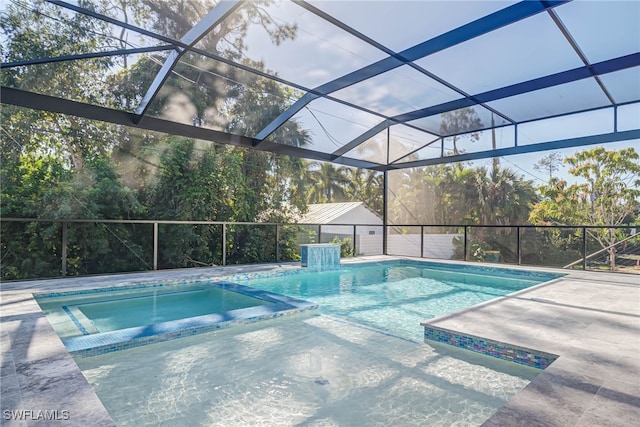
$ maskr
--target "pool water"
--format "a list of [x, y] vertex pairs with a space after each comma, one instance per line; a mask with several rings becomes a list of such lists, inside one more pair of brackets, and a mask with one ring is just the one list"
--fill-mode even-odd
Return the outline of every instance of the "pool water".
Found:
[[40, 306], [49, 319], [59, 336], [66, 338], [74, 336], [101, 333], [142, 326], [146, 326], [181, 319], [226, 312], [233, 310], [264, 305], [270, 302], [242, 294], [226, 290], [215, 286], [205, 286], [195, 285], [157, 287], [121, 290], [115, 289], [109, 291], [99, 290], [73, 295], [65, 295], [57, 297], [36, 297]]
[[292, 317], [267, 320], [257, 323], [87, 358], [75, 360], [118, 426], [278, 426], [435, 426], [479, 426], [539, 374], [539, 370], [444, 345], [418, 344], [328, 315], [306, 312]]
[[[342, 317], [405, 338], [422, 341], [423, 333], [420, 323], [431, 318], [452, 312], [541, 283], [559, 275], [531, 274], [522, 271], [473, 266], [446, 266], [425, 262], [400, 261], [389, 263], [364, 263], [324, 272], [296, 270], [283, 274], [269, 274], [260, 278], [245, 276], [228, 278], [235, 283], [208, 281], [140, 285], [36, 296], [38, 302], [54, 328], [70, 350], [91, 349], [94, 343], [117, 344], [142, 335], [159, 335], [171, 337], [171, 333], [186, 329], [207, 332], [203, 325], [217, 325], [226, 320], [251, 318], [262, 319], [283, 310], [315, 307], [319, 305], [321, 312]], [[111, 334], [99, 339], [72, 339], [76, 337], [109, 333], [128, 330], [128, 334]], [[140, 329], [155, 325], [160, 327]]]
[[104, 332], [203, 315], [229, 311], [235, 309], [243, 308], [266, 304], [266, 302], [255, 298], [213, 287], [195, 289], [170, 292], [157, 291], [147, 292], [142, 295], [114, 298], [99, 302], [78, 304], [77, 308], [92, 322], [99, 332]]
[[317, 303], [321, 312], [346, 318], [356, 322], [377, 328], [401, 337], [422, 341], [424, 330], [419, 324], [424, 321], [524, 289], [561, 276], [557, 274], [532, 274], [524, 271], [470, 266], [444, 266], [431, 263], [381, 263], [372, 265], [352, 266], [333, 271], [313, 272], [277, 277], [247, 280], [240, 282], [252, 287]]

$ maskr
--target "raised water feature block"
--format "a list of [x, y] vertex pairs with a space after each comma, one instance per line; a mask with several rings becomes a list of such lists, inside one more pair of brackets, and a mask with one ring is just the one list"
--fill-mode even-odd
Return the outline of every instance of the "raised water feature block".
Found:
[[305, 244], [301, 245], [301, 266], [304, 267], [315, 270], [331, 270], [340, 268], [340, 245], [326, 243], [328, 244]]

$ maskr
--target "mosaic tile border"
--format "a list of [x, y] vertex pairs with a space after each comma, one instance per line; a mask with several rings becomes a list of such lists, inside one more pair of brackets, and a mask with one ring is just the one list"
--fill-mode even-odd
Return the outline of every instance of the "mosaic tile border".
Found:
[[62, 306], [62, 309], [65, 313], [72, 321], [74, 324], [80, 331], [83, 335], [89, 335], [89, 333], [86, 329], [79, 321], [76, 316], [72, 313], [68, 306], [64, 305], [66, 306]]
[[554, 361], [559, 357], [557, 355], [520, 347], [497, 341], [456, 332], [441, 328], [424, 325], [424, 337], [425, 341], [433, 341], [446, 344], [480, 353], [508, 361], [540, 369], [545, 369]]

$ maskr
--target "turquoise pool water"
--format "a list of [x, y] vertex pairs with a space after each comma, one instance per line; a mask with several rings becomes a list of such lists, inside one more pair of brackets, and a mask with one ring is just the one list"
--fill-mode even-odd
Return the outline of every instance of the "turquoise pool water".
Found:
[[488, 268], [460, 266], [444, 268], [426, 263], [399, 262], [368, 264], [345, 267], [337, 271], [309, 273], [293, 270], [250, 274], [224, 278], [259, 293], [318, 303], [320, 308], [288, 317], [269, 318], [263, 321], [135, 347], [76, 358], [77, 364], [119, 426], [158, 425], [182, 426], [205, 425], [209, 426], [264, 425], [293, 426], [366, 426], [370, 425], [435, 426], [479, 426], [541, 372], [534, 368], [432, 342], [423, 342], [420, 321], [524, 289], [560, 276]]
[[259, 299], [213, 287], [186, 290], [165, 292], [156, 290], [144, 292], [140, 295], [135, 295], [124, 297], [113, 297], [97, 302], [84, 302], [71, 306], [65, 306], [76, 308], [90, 320], [99, 332], [106, 332], [138, 326], [142, 326], [191, 317], [199, 316], [266, 304], [267, 302]]
[[252, 287], [317, 303], [322, 313], [341, 317], [409, 339], [423, 341], [423, 331], [420, 322], [519, 291], [562, 276], [557, 274], [534, 273], [525, 271], [476, 266], [458, 265], [450, 266], [426, 262], [402, 262], [366, 264], [344, 267], [338, 270], [319, 272], [308, 272], [277, 277], [250, 279], [239, 282]]
[[38, 294], [34, 296], [54, 329], [70, 352], [77, 356], [90, 356], [164, 341], [296, 313], [317, 308], [314, 304], [304, 301], [224, 281], [208, 281], [204, 280], [155, 283]]
[[201, 316], [268, 304], [268, 301], [209, 285], [197, 284], [183, 286], [149, 287], [103, 290], [92, 290], [71, 295], [65, 294], [56, 297], [46, 296], [36, 296], [37, 301], [58, 334], [63, 338], [109, 332], [130, 328], [146, 326], [182, 319]]
[[344, 318], [407, 339], [423, 341], [421, 322], [527, 288], [560, 276], [499, 268], [459, 265], [450, 266], [426, 262], [396, 261], [392, 262], [357, 264], [330, 271], [282, 270], [208, 280], [155, 283], [40, 295], [36, 298], [50, 322], [69, 350], [76, 351], [105, 347], [114, 351], [133, 345], [132, 340], [145, 339], [140, 346], [152, 341], [147, 339], [162, 340], [185, 336], [184, 331], [199, 333], [248, 321], [261, 320], [316, 307], [323, 313]]

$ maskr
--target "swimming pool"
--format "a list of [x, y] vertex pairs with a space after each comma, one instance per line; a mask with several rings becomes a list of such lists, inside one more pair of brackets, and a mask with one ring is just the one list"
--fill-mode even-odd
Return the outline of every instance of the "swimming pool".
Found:
[[422, 341], [423, 333], [421, 322], [525, 289], [564, 276], [556, 273], [543, 273], [501, 268], [461, 265], [444, 265], [437, 262], [399, 261], [361, 264], [323, 272], [303, 272], [282, 276], [252, 278], [248, 277], [238, 281], [251, 287], [310, 301], [318, 304], [320, 312], [349, 319], [407, 339]]
[[563, 276], [559, 274], [530, 272], [521, 270], [400, 260], [390, 262], [362, 263], [322, 272], [293, 269], [232, 276], [223, 280], [179, 281], [36, 295], [36, 300], [71, 353], [93, 355], [180, 337], [320, 307], [322, 313], [338, 316], [404, 338], [420, 342], [424, 339], [421, 322], [524, 289]]
[[353, 265], [336, 271], [308, 273], [300, 269], [247, 274], [224, 278], [230, 286], [304, 303], [319, 310], [301, 311], [285, 318], [269, 318], [253, 324], [238, 323], [234, 328], [202, 331], [196, 335], [154, 342], [148, 347], [105, 348], [93, 353], [75, 352], [76, 362], [118, 425], [282, 425], [480, 425], [535, 377], [541, 370], [432, 342], [422, 343], [421, 321], [555, 279], [561, 275], [472, 266], [446, 266], [425, 262], [399, 261]]

